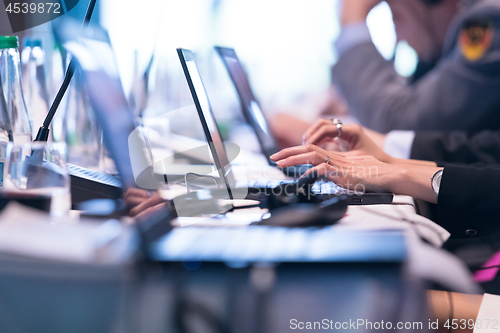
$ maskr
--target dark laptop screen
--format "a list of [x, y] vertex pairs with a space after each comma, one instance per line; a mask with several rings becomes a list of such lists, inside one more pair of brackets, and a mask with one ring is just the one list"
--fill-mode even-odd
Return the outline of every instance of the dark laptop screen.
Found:
[[178, 54], [194, 101], [212, 154], [215, 165], [218, 170], [220, 178], [224, 181], [227, 187], [229, 196], [232, 200], [232, 195], [231, 188], [235, 188], [235, 180], [231, 170], [231, 166], [213, 114], [208, 97], [206, 92], [193, 55], [191, 51], [183, 49], [177, 49]]
[[279, 150], [275, 140], [269, 128], [265, 117], [251, 89], [248, 78], [233, 48], [215, 47], [227, 69], [233, 83], [238, 93], [246, 121], [252, 126], [257, 136], [262, 148], [263, 152], [267, 157], [275, 153]]

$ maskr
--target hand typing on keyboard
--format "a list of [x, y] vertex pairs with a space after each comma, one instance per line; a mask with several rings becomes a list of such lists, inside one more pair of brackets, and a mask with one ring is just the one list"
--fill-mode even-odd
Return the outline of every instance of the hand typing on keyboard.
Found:
[[124, 195], [124, 201], [129, 212], [128, 215], [132, 217], [143, 218], [156, 212], [166, 207], [168, 203], [156, 192], [151, 194], [146, 190], [131, 188], [126, 191]]

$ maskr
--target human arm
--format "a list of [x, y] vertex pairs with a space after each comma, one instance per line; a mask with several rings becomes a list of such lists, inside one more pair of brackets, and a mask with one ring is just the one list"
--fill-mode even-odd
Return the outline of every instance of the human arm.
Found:
[[[469, 333], [476, 333], [496, 331], [500, 320], [500, 296], [491, 294], [477, 295], [442, 291], [432, 290], [427, 290], [427, 296], [428, 304], [434, 323], [436, 319], [439, 325], [438, 332]], [[445, 327], [446, 323], [449, 326]]]
[[302, 134], [311, 124], [303, 120], [285, 113], [279, 113], [270, 119], [270, 124], [271, 130], [276, 141], [279, 146], [283, 148], [297, 145], [301, 144], [302, 140]]
[[341, 187], [355, 190], [361, 188], [370, 191], [387, 191], [397, 194], [407, 195], [433, 203], [437, 203], [438, 214], [437, 223], [449, 231], [452, 238], [466, 238], [487, 236], [500, 230], [500, 206], [498, 202], [500, 182], [500, 166], [492, 166], [484, 168], [456, 165], [445, 165], [438, 198], [434, 193], [431, 184], [431, 178], [440, 168], [433, 166], [409, 164], [392, 164], [383, 162], [372, 156], [350, 156], [345, 153], [327, 151], [314, 145], [306, 145], [285, 149], [270, 157], [281, 167], [285, 167], [300, 164], [312, 164], [316, 166], [309, 170], [304, 176], [314, 172], [331, 180]]
[[[349, 104], [349, 109], [360, 121], [365, 126], [381, 132], [387, 132], [394, 129], [409, 130], [442, 130], [491, 128], [499, 123], [489, 123], [496, 115], [498, 98], [490, 92], [500, 90], [500, 83], [486, 72], [480, 71], [474, 66], [457, 57], [450, 57], [441, 60], [439, 65], [431, 72], [413, 85], [406, 84], [396, 72], [391, 64], [382, 57], [370, 41], [349, 49], [339, 59], [332, 72], [333, 79]], [[488, 63], [481, 66], [487, 69]]]
[[452, 328], [451, 332], [467, 332], [472, 333], [483, 299], [483, 295], [473, 295], [458, 293], [433, 290], [428, 290], [427, 296], [429, 307], [435, 320], [437, 319], [439, 324], [438, 332], [449, 332], [448, 328], [443, 326], [448, 322], [451, 327], [454, 318], [457, 323], [458, 329], [454, 330]]
[[[436, 203], [437, 197], [431, 186], [431, 177], [440, 169], [435, 166], [427, 166], [407, 164], [395, 164], [385, 163], [372, 156], [361, 155], [361, 156], [348, 155], [344, 153], [327, 151], [314, 145], [306, 145], [285, 149], [270, 157], [280, 167], [284, 167], [302, 164], [310, 164], [315, 165], [302, 176], [306, 177], [313, 173], [331, 180], [340, 186], [347, 189], [373, 191], [377, 192], [383, 191], [410, 196], [431, 202]], [[330, 160], [327, 164], [328, 156]]]
[[[384, 162], [391, 163], [397, 162], [402, 163], [417, 163], [418, 159], [422, 165], [435, 165], [438, 161], [442, 166], [446, 163], [472, 164], [479, 163], [486, 165], [500, 164], [500, 130], [494, 131], [486, 130], [471, 134], [459, 131], [451, 132], [436, 131], [432, 132], [415, 132], [412, 142], [407, 142], [408, 146], [406, 150], [410, 152], [409, 157], [413, 160], [391, 160], [387, 158], [388, 154], [382, 155], [379, 148], [385, 147], [383, 151], [387, 151], [387, 143], [392, 144], [400, 137], [396, 132], [391, 132], [387, 135], [356, 125], [342, 125], [342, 137], [350, 141], [349, 150], [356, 149], [363, 155], [374, 155]], [[329, 120], [320, 119], [305, 132], [306, 143], [320, 145], [333, 140], [338, 134], [336, 126]], [[369, 138], [374, 144], [370, 143]]]
[[500, 231], [500, 205], [498, 204], [500, 181], [500, 166], [491, 166], [482, 168], [460, 165], [450, 165], [445, 165], [441, 183], [438, 200], [437, 213], [437, 222], [446, 229], [448, 230], [453, 238], [469, 238], [489, 236]]
[[367, 17], [369, 13], [381, 0], [358, 0], [354, 1], [350, 0], [344, 0], [341, 4], [340, 20], [341, 26], [345, 27], [346, 26], [362, 22], [365, 22]]
[[394, 129], [445, 130], [475, 130], [483, 128], [497, 128], [499, 124], [497, 113], [499, 100], [495, 93], [500, 87], [498, 76], [498, 59], [496, 55], [500, 46], [500, 39], [495, 38], [482, 57], [476, 61], [469, 60], [463, 55], [458, 37], [464, 33], [463, 26], [468, 22], [491, 17], [495, 22], [495, 37], [500, 31], [498, 21], [499, 5], [493, 1], [488, 1], [481, 7], [480, 3], [468, 9], [449, 29], [442, 57], [435, 68], [413, 85], [408, 85], [396, 72], [392, 63], [385, 60], [379, 53], [371, 41], [359, 43], [342, 53], [332, 73], [333, 80], [340, 89], [349, 104], [350, 111], [366, 126], [382, 132], [387, 132]]

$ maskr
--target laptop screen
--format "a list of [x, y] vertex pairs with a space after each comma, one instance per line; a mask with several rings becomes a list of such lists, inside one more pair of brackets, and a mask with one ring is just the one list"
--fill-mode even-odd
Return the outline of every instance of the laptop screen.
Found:
[[177, 49], [181, 64], [197, 110], [200, 119], [214, 160], [214, 163], [219, 173], [220, 178], [225, 182], [230, 199], [233, 199], [231, 188], [235, 187], [235, 180], [224, 144], [217, 126], [214, 115], [211, 108], [207, 94], [200, 75], [192, 52], [184, 49]]
[[124, 189], [138, 186], [149, 189], [155, 189], [159, 186], [153, 178], [152, 173], [152, 162], [148, 142], [137, 127], [132, 113], [126, 100], [118, 73], [113, 51], [107, 33], [96, 27], [89, 31], [92, 35], [83, 34], [77, 39], [65, 39], [64, 47], [77, 59], [81, 72], [77, 72], [78, 75], [82, 74], [86, 83], [85, 88], [96, 117], [103, 130], [104, 142], [114, 161], [122, 182]]
[[267, 157], [279, 151], [278, 146], [268, 126], [268, 124], [262, 111], [251, 89], [248, 78], [233, 48], [215, 47], [216, 50], [221, 58], [238, 93], [245, 119], [253, 128], [261, 145], [263, 152]]

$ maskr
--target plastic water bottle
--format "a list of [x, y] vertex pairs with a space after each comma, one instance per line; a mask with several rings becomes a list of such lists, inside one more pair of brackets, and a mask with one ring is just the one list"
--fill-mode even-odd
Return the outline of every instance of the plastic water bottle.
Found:
[[[8, 111], [2, 87], [0, 83], [0, 143], [7, 142], [13, 142], [13, 137], [12, 128], [9, 116], [8, 115]], [[1, 78], [1, 74], [0, 77]]]
[[17, 36], [0, 36], [0, 74], [2, 81], [3, 94], [6, 102], [8, 115], [11, 123], [14, 142], [16, 144], [23, 144], [32, 141], [31, 129], [27, 110], [23, 94], [21, 82], [20, 59], [18, 48], [19, 46], [19, 41]]
[[83, 167], [95, 170], [99, 170], [101, 147], [101, 141], [102, 131], [96, 119], [85, 91], [84, 83], [81, 71], [77, 69], [68, 89], [67, 98], [66, 111], [64, 115], [63, 128], [63, 135], [67, 144], [68, 154], [68, 162]]
[[27, 107], [30, 122], [32, 130], [32, 137], [36, 136], [38, 129], [42, 124], [49, 110], [49, 96], [47, 87], [45, 67], [45, 53], [42, 47], [42, 41], [39, 39], [33, 39], [25, 38], [23, 41], [24, 47], [21, 56], [22, 80], [24, 96]]
[[[8, 116], [7, 105], [5, 101], [2, 85], [0, 83], [0, 189], [4, 189], [4, 181], [6, 172], [7, 154], [8, 143], [13, 141], [13, 137], [11, 125], [10, 120]], [[1, 83], [1, 77], [0, 80]]]

